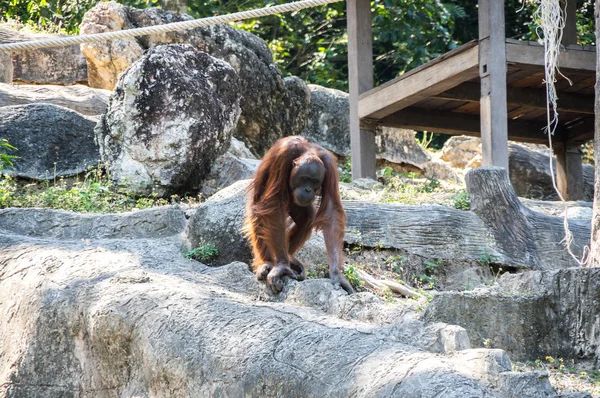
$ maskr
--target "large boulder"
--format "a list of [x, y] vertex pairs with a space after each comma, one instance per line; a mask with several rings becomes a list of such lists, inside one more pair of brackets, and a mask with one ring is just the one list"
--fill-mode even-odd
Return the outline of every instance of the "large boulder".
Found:
[[227, 150], [240, 113], [239, 78], [230, 65], [188, 45], [169, 45], [155, 48], [149, 51], [122, 74], [112, 96], [106, 113], [100, 120], [95, 130], [103, 160], [107, 165], [111, 177], [116, 185], [128, 187], [136, 192], [146, 194], [152, 191], [162, 196], [170, 193], [196, 190], [210, 170], [215, 159]]
[[[39, 84], [63, 84], [67, 85], [87, 82], [87, 65], [78, 45], [65, 46], [15, 52], [11, 54], [13, 65], [12, 80], [21, 82]], [[64, 37], [64, 35], [33, 34], [11, 29], [6, 26], [0, 26], [0, 43], [27, 41]], [[10, 83], [5, 76], [0, 82]]]
[[[273, 61], [272, 55], [266, 43], [252, 34], [224, 25], [217, 25], [187, 30], [143, 36], [137, 40], [131, 39], [82, 45], [82, 50], [88, 60], [90, 86], [110, 89], [114, 86], [118, 76], [125, 69], [146, 50], [160, 45], [174, 43], [187, 43], [202, 51], [227, 62], [234, 68], [241, 78], [238, 90], [241, 97], [240, 105], [242, 113], [234, 135], [246, 143], [254, 154], [261, 155], [278, 139], [284, 136], [298, 134], [303, 127], [309, 101], [309, 93], [304, 82], [296, 78], [283, 78]], [[192, 17], [154, 8], [140, 10], [110, 2], [102, 2], [86, 13], [80, 28], [83, 34], [120, 30], [188, 20]]]
[[[508, 148], [510, 180], [517, 195], [523, 197], [544, 200], [557, 200], [558, 196], [553, 185], [550, 170], [550, 157], [551, 153], [548, 148], [542, 145], [537, 145], [509, 142]], [[478, 137], [452, 136], [443, 146], [441, 158], [453, 167], [460, 168], [473, 168], [481, 166], [481, 141]], [[594, 184], [594, 168], [589, 165], [583, 164], [583, 200], [593, 202]], [[553, 158], [553, 169], [556, 176], [556, 162]]]
[[[181, 235], [185, 222], [184, 212], [169, 208], [118, 215], [81, 215], [32, 209], [0, 211], [0, 290], [3, 294], [0, 322], [0, 395], [11, 397], [93, 396], [98, 398], [139, 396], [200, 397], [207, 396], [292, 397], [485, 397], [557, 397], [545, 374], [524, 373], [515, 378], [509, 357], [501, 350], [471, 349], [463, 328], [437, 323], [431, 324], [415, 320], [415, 312], [402, 306], [392, 309], [370, 293], [348, 295], [325, 280], [290, 281], [281, 295], [272, 297], [242, 262], [214, 268], [183, 258]], [[36, 224], [37, 220], [47, 221], [30, 231], [20, 226]]]
[[377, 159], [386, 162], [402, 165], [408, 165], [416, 167], [420, 169], [424, 169], [426, 164], [431, 160], [431, 156], [415, 141], [415, 131], [395, 128], [383, 127], [376, 137], [376, 141], [378, 152]]
[[260, 164], [260, 160], [252, 159], [239, 158], [228, 152], [217, 158], [210, 172], [203, 183], [201, 192], [205, 197], [209, 197], [219, 190], [227, 187], [238, 181], [251, 178]]
[[82, 85], [63, 86], [53, 85], [18, 85], [4, 84], [0, 83], [0, 106], [20, 105], [36, 103], [49, 103], [67, 108], [84, 115], [93, 116], [99, 116], [105, 112], [108, 102], [108, 98], [111, 93], [107, 90], [95, 89]]
[[[516, 269], [560, 269], [578, 265], [561, 244], [564, 235], [561, 217], [548, 216], [528, 209], [519, 202], [503, 174], [494, 169], [490, 173], [483, 169], [476, 169], [472, 179], [468, 179], [468, 186], [475, 212], [463, 211], [439, 205], [413, 206], [343, 200], [347, 220], [344, 241], [349, 244], [364, 247], [404, 250], [410, 254], [431, 258], [466, 262], [490, 259], [496, 264]], [[217, 263], [226, 264], [234, 260], [249, 261], [251, 257], [249, 247], [240, 230], [245, 212], [245, 191], [249, 181], [240, 181], [220, 191], [200, 206], [190, 220], [188, 236], [194, 247], [203, 241], [214, 244], [224, 255]], [[573, 220], [569, 224], [574, 237], [574, 252], [580, 256], [584, 246], [589, 244], [590, 230], [589, 220]], [[310, 251], [323, 254], [318, 240], [313, 240], [314, 246]], [[511, 207], [499, 205], [510, 201]], [[482, 183], [489, 180], [489, 186]], [[307, 253], [308, 258], [315, 258]]]
[[469, 292], [445, 292], [435, 296], [423, 317], [429, 321], [451, 321], [468, 329], [473, 345], [482, 347], [486, 340], [488, 346], [504, 349], [511, 354], [511, 358], [522, 361], [543, 358], [549, 355], [555, 358], [596, 360], [596, 368], [600, 362], [600, 330], [598, 326], [600, 315], [597, 303], [600, 292], [600, 268], [581, 269], [580, 267], [546, 272], [534, 271], [518, 274], [504, 274], [495, 286], [477, 289]]
[[94, 141], [94, 132], [95, 120], [62, 107], [50, 104], [32, 104], [0, 107], [0, 138], [7, 139], [9, 143], [18, 149], [14, 154], [19, 158], [14, 160], [14, 168], [7, 168], [2, 172], [10, 175], [38, 180], [50, 180], [58, 177], [75, 175], [84, 171], [89, 167], [97, 165], [100, 156], [97, 145]]
[[[541, 151], [528, 148], [525, 146], [511, 143], [509, 146], [509, 165], [511, 182], [519, 196], [543, 200], [558, 200], [558, 196], [554, 188], [551, 176], [549, 150]], [[594, 197], [594, 179], [595, 171], [593, 166], [582, 164], [583, 178], [583, 197], [578, 198], [585, 201], [592, 202]], [[556, 161], [553, 157], [552, 162], [552, 168], [556, 177]]]
[[340, 156], [350, 156], [350, 141], [349, 118], [348, 94], [342, 91], [311, 84], [308, 87], [310, 91], [310, 103], [307, 120], [301, 135]]

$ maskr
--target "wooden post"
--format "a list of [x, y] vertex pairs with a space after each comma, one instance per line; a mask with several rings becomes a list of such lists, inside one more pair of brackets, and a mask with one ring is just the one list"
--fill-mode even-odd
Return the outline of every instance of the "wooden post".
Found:
[[504, 0], [479, 0], [479, 59], [481, 86], [480, 115], [482, 150], [482, 162], [484, 166], [495, 166], [504, 167], [508, 172], [508, 126], [507, 119], [506, 52], [505, 33]]
[[[566, 200], [579, 200], [583, 198], [583, 179], [582, 152], [579, 145], [570, 145], [568, 140], [561, 145], [557, 145], [554, 149], [556, 158], [556, 169], [557, 187], [562, 196]], [[566, 8], [566, 19], [563, 31], [562, 45], [567, 46], [571, 44], [577, 44], [576, 9], [576, 0], [563, 0], [560, 5]], [[560, 93], [558, 101], [560, 104]]]
[[557, 145], [554, 149], [556, 160], [556, 179], [557, 187], [562, 196], [566, 200], [579, 200], [583, 198], [583, 176], [582, 153], [579, 145], [570, 146], [568, 145]]
[[373, 78], [372, 23], [370, 0], [347, 0], [348, 55], [349, 81], [349, 101], [352, 169], [352, 178], [356, 179], [365, 177], [376, 178], [376, 168], [375, 163], [376, 151], [374, 131], [361, 128], [358, 112], [358, 99], [361, 94], [373, 88], [374, 83]]

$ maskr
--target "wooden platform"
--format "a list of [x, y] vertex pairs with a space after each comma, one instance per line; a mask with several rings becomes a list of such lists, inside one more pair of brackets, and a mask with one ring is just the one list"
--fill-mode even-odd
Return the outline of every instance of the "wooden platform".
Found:
[[[472, 41], [393, 80], [360, 95], [358, 103], [358, 115], [363, 129], [371, 130], [374, 124], [451, 134], [480, 135], [481, 127], [480, 120], [481, 76], [486, 76], [486, 65], [480, 65], [480, 42]], [[543, 130], [547, 123], [546, 108], [546, 95], [544, 81], [544, 47], [534, 42], [526, 42], [506, 39], [506, 91], [508, 134], [509, 140], [537, 143], [548, 143], [548, 139]], [[594, 138], [594, 91], [596, 62], [595, 47], [570, 45], [559, 55], [561, 73], [572, 82], [559, 75], [556, 85], [558, 91], [559, 125], [553, 141], [559, 144], [577, 145]]]

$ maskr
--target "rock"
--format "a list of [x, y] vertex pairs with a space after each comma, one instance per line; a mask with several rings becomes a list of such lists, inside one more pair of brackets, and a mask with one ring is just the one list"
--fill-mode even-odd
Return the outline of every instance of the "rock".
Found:
[[514, 360], [532, 360], [550, 355], [555, 358], [569, 359], [574, 358], [600, 361], [600, 331], [598, 327], [598, 310], [597, 301], [600, 294], [600, 268], [570, 268], [561, 270], [529, 272], [518, 274], [503, 274], [495, 287], [478, 289], [468, 292], [445, 292], [435, 296], [426, 311], [424, 319], [430, 321], [452, 322], [466, 328], [474, 346], [482, 346], [484, 340], [489, 340], [488, 345], [506, 350]]
[[234, 137], [232, 137], [230, 146], [227, 152], [238, 158], [251, 159], [256, 159], [256, 158], [245, 145], [243, 142], [238, 140]]
[[[514, 265], [529, 267], [533, 269], [550, 269], [565, 268], [579, 265], [571, 256], [563, 245], [564, 233], [563, 221], [562, 217], [554, 217], [533, 211], [522, 205], [515, 193], [509, 180], [505, 169], [497, 167], [480, 167], [469, 171], [465, 177], [468, 192], [471, 198], [471, 210], [481, 218], [490, 232], [495, 236], [496, 249], [505, 256], [512, 258]], [[574, 220], [569, 221], [569, 227], [574, 239], [572, 247], [574, 254], [581, 258], [584, 246], [589, 245], [591, 229], [589, 220]]]
[[[517, 195], [521, 197], [543, 200], [557, 200], [558, 196], [555, 191], [552, 182], [550, 171], [549, 158], [550, 152], [548, 148], [542, 145], [509, 142], [508, 150], [509, 158], [509, 168], [510, 180]], [[481, 141], [478, 137], [452, 136], [443, 146], [441, 159], [449, 163], [452, 167], [461, 168], [473, 168], [481, 166]], [[594, 185], [594, 168], [589, 165], [583, 164], [583, 195], [582, 200], [593, 201]], [[553, 159], [553, 169], [556, 174], [556, 161]]]
[[[557, 200], [558, 196], [553, 186], [550, 172], [550, 168], [548, 152], [543, 152], [529, 149], [527, 147], [515, 144], [509, 144], [509, 164], [511, 181], [518, 195], [534, 199], [551, 200]], [[583, 167], [583, 197], [579, 199], [586, 201], [593, 201], [594, 187], [594, 167], [584, 164]], [[553, 158], [553, 169], [556, 176], [556, 162]]]
[[459, 177], [455, 171], [445, 163], [438, 161], [428, 161], [421, 166], [423, 174], [426, 178], [439, 180], [444, 181], [449, 181], [457, 183], [460, 183], [461, 181]]
[[[67, 85], [87, 82], [87, 68], [85, 59], [80, 50], [78, 45], [74, 45], [24, 51], [16, 51], [11, 54], [13, 65], [13, 74], [12, 81], [40, 84], [62, 84]], [[65, 37], [64, 35], [33, 34], [15, 31], [5, 26], [0, 26], [0, 43], [26, 41]], [[0, 81], [10, 83], [6, 76]]]
[[[257, 282], [245, 264], [238, 262], [212, 269], [195, 261], [186, 260], [182, 255], [181, 226], [185, 219], [182, 211], [171, 208], [110, 216], [86, 215], [84, 225], [103, 225], [103, 231], [96, 237], [92, 228], [82, 227], [71, 213], [46, 211], [42, 217], [53, 222], [41, 224], [34, 236], [20, 234], [6, 216], [0, 218], [0, 290], [3, 294], [0, 323], [0, 382], [2, 395], [48, 397], [92, 394], [96, 397], [129, 396], [228, 396], [367, 397], [503, 397], [516, 388], [504, 374], [510, 370], [510, 362], [501, 350], [475, 350], [451, 351], [453, 342], [460, 341], [461, 328], [408, 320], [390, 324], [383, 314], [395, 312], [375, 297], [364, 294], [349, 296], [324, 281], [289, 282], [283, 295], [271, 297], [262, 283]], [[120, 230], [137, 213], [139, 227], [147, 228], [152, 215], [170, 216], [169, 229], [149, 227], [160, 234], [125, 236]], [[23, 225], [35, 225], [40, 210], [20, 210]], [[335, 309], [354, 309], [342, 318], [322, 310], [322, 297]], [[532, 384], [540, 375], [526, 372], [518, 383], [529, 377]], [[300, 306], [296, 300], [301, 298], [310, 305]], [[300, 372], [300, 377], [290, 377], [291, 372]], [[542, 386], [552, 397], [555, 391]], [[362, 316], [358, 323], [354, 314]]]
[[103, 114], [106, 109], [110, 92], [106, 90], [95, 89], [80, 85], [67, 86], [45, 85], [13, 85], [0, 83], [0, 106], [22, 105], [36, 103], [49, 103], [67, 108], [84, 115], [93, 116], [97, 116]]
[[441, 156], [440, 159], [449, 163], [452, 167], [461, 168], [465, 168], [472, 159], [481, 154], [481, 141], [478, 137], [460, 136], [452, 136], [445, 142], [441, 152]]
[[378, 153], [377, 158], [382, 160], [401, 165], [410, 165], [422, 169], [426, 162], [432, 159], [415, 140], [415, 132], [411, 130], [392, 128], [386, 127], [382, 127], [380, 132], [376, 135], [376, 144], [378, 148]]
[[186, 225], [186, 221], [182, 210], [175, 206], [166, 206], [166, 207], [150, 209], [122, 214], [82, 214], [64, 211], [47, 209], [34, 209], [16, 208], [0, 209], [0, 229], [7, 233], [35, 238], [58, 240], [120, 239], [161, 239], [182, 233]]
[[342, 91], [311, 84], [308, 87], [310, 91], [310, 102], [308, 114], [304, 128], [301, 135], [334, 153], [340, 156], [350, 156], [350, 138], [349, 121], [348, 94]]
[[[142, 36], [139, 40], [121, 41], [82, 46], [82, 50], [86, 56], [90, 72], [90, 83], [91, 87], [110, 88], [115, 84], [118, 74], [123, 71], [146, 50], [163, 44], [178, 43], [187, 43], [202, 51], [227, 62], [234, 68], [241, 78], [238, 90], [241, 97], [240, 105], [242, 110], [235, 136], [246, 143], [255, 155], [263, 155], [281, 136], [298, 134], [303, 127], [309, 103], [309, 92], [304, 83], [296, 78], [283, 78], [273, 61], [271, 52], [265, 42], [250, 33], [235, 29], [227, 25], [215, 25], [195, 29]], [[111, 31], [148, 26], [192, 19], [187, 15], [182, 15], [156, 8], [151, 8], [140, 10], [112, 2], [100, 4], [87, 12], [81, 26], [82, 33], [94, 33], [102, 31]]]
[[212, 195], [218, 190], [229, 186], [238, 181], [251, 178], [261, 162], [255, 159], [250, 159], [238, 158], [233, 155], [229, 151], [217, 158], [211, 170], [202, 186], [201, 192], [206, 198]]
[[215, 159], [226, 151], [240, 112], [239, 101], [238, 76], [228, 64], [196, 50], [188, 45], [169, 45], [158, 47], [149, 51], [120, 76], [118, 84], [112, 96], [106, 114], [102, 116], [96, 128], [96, 134], [103, 160], [107, 165], [112, 180], [118, 186], [124, 186], [140, 194], [147, 194], [153, 191], [162, 196], [173, 193], [197, 190], [209, 171]]
[[[520, 238], [522, 228], [530, 234], [526, 241], [513, 243], [513, 234], [500, 235], [502, 217], [498, 218], [479, 204], [490, 200], [485, 194], [475, 189], [471, 179], [471, 194], [476, 212], [468, 212], [437, 205], [423, 206], [412, 206], [342, 200], [347, 219], [344, 241], [349, 244], [382, 249], [400, 249], [422, 257], [458, 261], [480, 261], [484, 258], [491, 258], [495, 264], [524, 269], [555, 269], [571, 267], [576, 264], [560, 243], [563, 238], [562, 229], [562, 218], [549, 216], [524, 208], [517, 210], [524, 213], [517, 219], [525, 226], [512, 225]], [[222, 252], [226, 254], [219, 264], [226, 264], [234, 260], [250, 261], [251, 255], [247, 243], [241, 233], [245, 202], [244, 193], [249, 181], [241, 181], [215, 194], [200, 206], [190, 221], [189, 239], [195, 246], [202, 240], [212, 243]], [[575, 237], [574, 251], [579, 254], [582, 246], [589, 241], [590, 227], [588, 221], [572, 220], [570, 225]], [[465, 272], [464, 277], [447, 275], [449, 285], [463, 284], [466, 279], [474, 286], [482, 277], [478, 270], [461, 267], [451, 272]], [[498, 197], [504, 197], [496, 190], [490, 188], [489, 192]], [[325, 264], [311, 259], [307, 263], [318, 265]]]
[[13, 78], [13, 68], [12, 59], [9, 53], [0, 53], [0, 83], [11, 83]]
[[23, 177], [39, 180], [50, 180], [56, 177], [72, 176], [85, 171], [88, 167], [97, 165], [99, 158], [98, 148], [94, 141], [94, 131], [95, 121], [65, 108], [49, 104], [31, 104], [0, 107], [0, 137], [7, 139], [9, 143], [18, 149], [14, 154], [20, 158], [13, 160], [14, 168], [3, 169], [3, 173], [14, 176]]
[[353, 186], [360, 189], [371, 190], [378, 184], [380, 185], [382, 184], [373, 179], [367, 178], [358, 178], [360, 179], [353, 180], [352, 183]]
[[192, 247], [197, 247], [203, 241], [214, 245], [220, 253], [213, 263], [217, 265], [224, 265], [234, 261], [250, 262], [252, 257], [250, 246], [242, 234], [241, 230], [245, 213], [245, 193], [250, 180], [242, 180], [218, 192], [200, 205], [190, 219], [187, 231], [188, 238]]
[[[85, 57], [87, 64], [89, 86], [100, 89], [113, 90], [116, 86], [119, 74], [123, 72], [134, 62], [142, 56], [144, 50], [138, 43], [137, 37], [119, 39], [108, 42], [101, 42], [81, 44], [81, 52]], [[113, 2], [101, 2], [85, 13], [80, 28], [80, 35], [110, 32], [130, 29], [135, 27], [129, 21], [127, 14], [127, 7]]]

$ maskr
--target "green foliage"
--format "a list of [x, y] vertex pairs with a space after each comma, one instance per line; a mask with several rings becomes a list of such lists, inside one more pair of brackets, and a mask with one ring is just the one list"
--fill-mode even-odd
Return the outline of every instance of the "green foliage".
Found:
[[434, 289], [436, 280], [436, 278], [434, 274], [437, 268], [442, 265], [442, 259], [438, 259], [434, 262], [430, 261], [426, 261], [424, 264], [424, 269], [422, 273], [417, 276], [412, 276], [418, 286], [424, 289]]
[[439, 188], [440, 186], [440, 181], [434, 178], [435, 179], [431, 179], [421, 188], [422, 192], [427, 193], [431, 193], [435, 191], [435, 189]]
[[[375, 78], [376, 84], [387, 81], [448, 51], [463, 43], [477, 38], [477, 2], [472, 0], [382, 0], [371, 3], [373, 19], [373, 43]], [[267, 42], [277, 64], [284, 74], [298, 76], [309, 82], [347, 91], [347, 34], [345, 1], [309, 9], [240, 22], [236, 27], [252, 32]], [[77, 34], [84, 13], [96, 4], [99, 0], [0, 0], [0, 8], [3, 12], [3, 18], [15, 20], [46, 31], [62, 31], [69, 34]], [[533, 40], [537, 38], [532, 16], [538, 2], [530, 0], [505, 0], [506, 37]], [[283, 3], [288, 0], [188, 0], [188, 13], [196, 18], [220, 15]], [[581, 0], [578, 4], [578, 35], [581, 45], [594, 42], [593, 2]], [[118, 0], [119, 3], [139, 8], [161, 5], [159, 0]]]
[[13, 146], [5, 139], [0, 139], [0, 175], [4, 168], [14, 166], [12, 161], [18, 158], [17, 156], [7, 154], [7, 151], [14, 151], [18, 149]]
[[466, 211], [470, 210], [471, 201], [470, 197], [466, 191], [467, 190], [463, 190], [458, 193], [459, 194], [454, 195], [453, 200], [453, 207], [460, 210], [464, 210]]
[[397, 256], [390, 256], [386, 259], [384, 260], [384, 264], [393, 272], [399, 275], [402, 275], [404, 271], [404, 267], [406, 260], [405, 256], [399, 255], [395, 255]]
[[351, 158], [347, 157], [344, 162], [340, 167], [339, 176], [340, 182], [349, 183], [353, 182], [352, 181], [351, 166]]
[[483, 266], [489, 266], [497, 262], [498, 260], [496, 256], [489, 254], [486, 250], [477, 261]]
[[362, 286], [363, 282], [358, 274], [356, 267], [353, 265], [349, 265], [344, 269], [344, 273], [346, 278], [355, 289], [361, 286]]
[[204, 242], [203, 239], [199, 244], [199, 246], [191, 250], [184, 253], [184, 257], [188, 259], [192, 259], [204, 263], [209, 263], [216, 258], [219, 254], [218, 250], [213, 244]]
[[60, 178], [54, 182], [30, 183], [26, 185], [8, 176], [0, 176], [0, 208], [13, 207], [40, 207], [82, 212], [104, 213], [129, 211], [182, 202], [190, 203], [196, 201], [192, 198], [181, 199], [174, 195], [170, 200], [159, 198], [154, 195], [146, 197], [137, 197], [133, 194], [125, 190], [114, 190], [110, 181], [101, 169], [92, 169], [85, 174], [82, 181], [77, 178], [74, 181]]
[[[16, 21], [22, 23], [36, 31], [59, 33], [78, 34], [80, 24], [86, 11], [95, 6], [100, 0], [0, 0], [0, 10], [3, 11], [2, 18]], [[157, 5], [158, 0], [121, 0], [117, 2], [138, 8], [142, 8], [153, 5]]]

